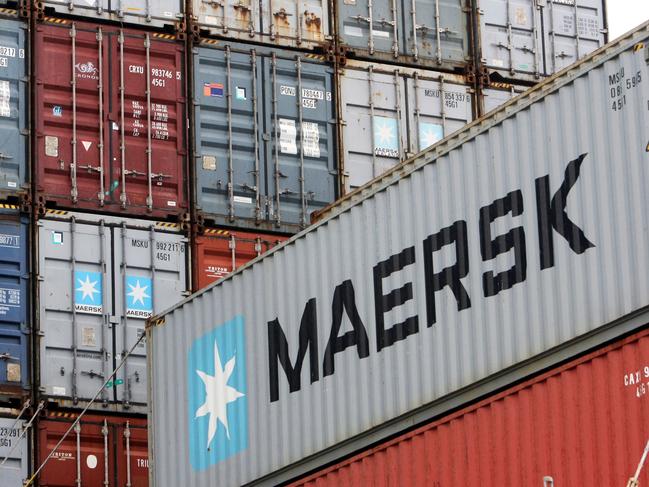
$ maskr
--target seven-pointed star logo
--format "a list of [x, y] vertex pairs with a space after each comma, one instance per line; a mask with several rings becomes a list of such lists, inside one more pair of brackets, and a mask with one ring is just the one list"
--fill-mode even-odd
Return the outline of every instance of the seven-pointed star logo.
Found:
[[379, 127], [378, 126], [378, 131], [377, 135], [379, 139], [382, 144], [390, 144], [390, 143], [394, 137], [391, 126], [385, 123], [381, 123]]
[[81, 279], [77, 278], [80, 286], [74, 290], [82, 292], [82, 300], [85, 300], [87, 298], [94, 302], [94, 294], [99, 293], [99, 292], [96, 288], [98, 281], [90, 281], [89, 275], [86, 275], [85, 282]]
[[214, 375], [212, 376], [200, 370], [195, 371], [204, 383], [206, 395], [204, 403], [196, 410], [195, 418], [201, 417], [209, 414], [207, 445], [208, 450], [216, 433], [218, 425], [217, 420], [223, 425], [228, 439], [230, 438], [229, 433], [227, 410], [227, 405], [235, 401], [239, 398], [246, 395], [228, 385], [229, 378], [235, 368], [236, 360], [236, 356], [234, 356], [222, 367], [217, 343], [215, 340], [214, 345]]
[[149, 286], [141, 286], [140, 280], [136, 280], [136, 285], [128, 284], [131, 290], [127, 295], [132, 298], [134, 304], [139, 301], [143, 307], [145, 305], [144, 300], [151, 297], [150, 295], [146, 294], [146, 290], [147, 290]]

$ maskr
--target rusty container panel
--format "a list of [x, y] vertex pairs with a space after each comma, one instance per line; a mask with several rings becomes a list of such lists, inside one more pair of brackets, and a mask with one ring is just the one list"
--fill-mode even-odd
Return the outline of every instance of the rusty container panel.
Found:
[[481, 115], [491, 112], [510, 100], [526, 91], [530, 87], [526, 86], [496, 82], [485, 88], [481, 89], [478, 96], [480, 111]]
[[[110, 416], [85, 414], [76, 428], [71, 431], [43, 469], [39, 476], [39, 485], [43, 487], [56, 487], [99, 486], [106, 485], [142, 487], [148, 486], [147, 422], [145, 418], [132, 416]], [[41, 465], [77, 417], [77, 413], [59, 412], [50, 412], [47, 417], [40, 419], [38, 423], [39, 447], [37, 454], [37, 464]]]
[[158, 38], [155, 34], [78, 22], [66, 22], [62, 24], [38, 24], [36, 38], [36, 173], [38, 194], [46, 203], [68, 208], [120, 212], [166, 218], [187, 211], [186, 181], [186, 142], [184, 70], [183, 44]]
[[[624, 486], [636, 469], [649, 435], [649, 331], [646, 330], [507, 390], [460, 411], [382, 444], [290, 485], [294, 487], [358, 485], [426, 485], [435, 486], [458, 485], [489, 487], [544, 485], [543, 477], [552, 477], [555, 486], [590, 485]], [[638, 480], [640, 486], [649, 483], [649, 470], [645, 468]]]
[[194, 266], [193, 274], [195, 290], [202, 288], [213, 282], [226, 276], [243, 265], [265, 253], [279, 243], [287, 239], [286, 236], [211, 228], [204, 231], [203, 235], [196, 236], [192, 253]]

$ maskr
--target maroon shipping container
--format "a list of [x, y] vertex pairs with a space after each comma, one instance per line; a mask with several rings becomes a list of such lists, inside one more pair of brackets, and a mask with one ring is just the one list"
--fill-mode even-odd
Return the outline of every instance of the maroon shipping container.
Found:
[[[297, 482], [292, 486], [349, 486], [353, 485], [396, 486], [406, 485], [503, 487], [508, 486], [544, 486], [543, 477], [551, 477], [555, 487], [582, 486], [624, 486], [635, 471], [649, 436], [649, 329], [524, 383], [456, 413], [387, 442]], [[645, 466], [638, 485], [649, 485], [649, 466]], [[544, 485], [552, 485], [547, 478]]]
[[290, 237], [277, 235], [219, 229], [204, 229], [203, 235], [196, 236], [193, 251], [193, 262], [194, 290], [198, 290], [227, 275], [248, 262], [269, 250], [279, 243], [288, 239]]
[[187, 211], [186, 176], [187, 170], [184, 65], [183, 43], [163, 38], [170, 36], [109, 26], [59, 20], [57, 24], [43, 23], [36, 27], [35, 63], [36, 93], [36, 179], [39, 196], [48, 204], [68, 208], [130, 213], [134, 216], [149, 215], [164, 218]]
[[[45, 466], [39, 476], [39, 486], [47, 487], [101, 486], [105, 485], [141, 487], [148, 487], [148, 469], [147, 426], [146, 419], [133, 417], [92, 415], [86, 414], [81, 420], [77, 429], [73, 429]], [[75, 413], [50, 413], [49, 417], [39, 420], [39, 454], [37, 460], [37, 466], [42, 463], [77, 417]]]

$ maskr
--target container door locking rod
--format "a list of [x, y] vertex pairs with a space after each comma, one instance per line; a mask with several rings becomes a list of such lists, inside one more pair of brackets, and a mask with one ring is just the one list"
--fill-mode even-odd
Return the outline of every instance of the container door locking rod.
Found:
[[635, 473], [633, 477], [631, 477], [627, 483], [626, 487], [638, 487], [639, 483], [638, 484], [638, 479], [647, 457], [649, 453], [649, 440], [644, 449], [642, 456], [638, 465]]

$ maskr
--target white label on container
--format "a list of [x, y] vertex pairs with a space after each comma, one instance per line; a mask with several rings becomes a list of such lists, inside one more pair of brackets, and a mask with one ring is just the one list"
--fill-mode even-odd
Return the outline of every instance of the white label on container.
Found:
[[91, 327], [82, 327], [82, 346], [95, 347], [96, 345], [96, 336], [95, 329]]
[[0, 56], [15, 57], [16, 57], [16, 49], [11, 47], [0, 46]]
[[167, 206], [172, 207], [176, 207], [176, 202], [174, 201], [169, 200], [168, 202], [167, 200]]
[[5, 117], [10, 117], [10, 82], [3, 79], [0, 83], [0, 116]]
[[52, 136], [45, 136], [45, 155], [52, 157], [58, 157], [58, 137]]
[[253, 202], [252, 198], [234, 195], [233, 198], [234, 202], [239, 203], [248, 204], [252, 204]]
[[281, 85], [280, 88], [280, 95], [289, 96], [296, 96], [296, 88], [291, 86]]
[[360, 27], [352, 26], [347, 26], [347, 24], [344, 28], [344, 33], [347, 35], [357, 37], [361, 37], [363, 36], [363, 32], [361, 28]]
[[92, 144], [92, 142], [90, 141], [81, 141], [84, 148], [87, 151], [91, 148]]
[[166, 12], [163, 12], [163, 16], [170, 18], [172, 18], [173, 17], [173, 13], [168, 11], [164, 11]]
[[8, 58], [4, 57], [0, 57], [0, 67], [8, 67]]
[[207, 14], [204, 18], [204, 22], [207, 24], [217, 25], [218, 23], [217, 17], [213, 16], [209, 16]]
[[98, 461], [97, 457], [95, 455], [91, 454], [86, 457], [86, 464], [89, 469], [94, 469], [97, 467]]
[[65, 396], [66, 394], [66, 387], [54, 386], [53, 385], [51, 394], [54, 396]]
[[0, 288], [0, 315], [3, 308], [9, 307], [13, 307], [17, 308], [20, 307], [20, 289], [4, 288]]
[[13, 188], [17, 188], [17, 183], [12, 181], [8, 181], [7, 183], [8, 187]]
[[294, 120], [284, 119], [279, 119], [280, 131], [280, 152], [287, 154], [297, 154], [296, 135], [297, 132]]
[[309, 98], [313, 99], [324, 100], [324, 92], [319, 90], [311, 89], [307, 88], [303, 88], [302, 91], [302, 97], [305, 98]]
[[8, 363], [6, 371], [7, 377], [7, 381], [12, 382], [21, 382], [21, 368], [19, 363]]
[[372, 30], [372, 33], [374, 37], [380, 37], [389, 38], [391, 37], [391, 33], [387, 31]]
[[309, 122], [302, 122], [302, 146], [303, 154], [307, 157], [320, 158], [319, 135], [318, 123]]
[[16, 235], [4, 234], [0, 234], [0, 247], [19, 248], [20, 246], [20, 236]]
[[216, 157], [211, 155], [204, 155], [202, 159], [202, 166], [204, 170], [216, 171]]
[[504, 67], [504, 61], [499, 59], [492, 59], [492, 65], [498, 67]]
[[303, 98], [302, 100], [302, 104], [303, 108], [316, 109], [317, 107], [317, 102], [315, 99]]
[[241, 87], [236, 87], [235, 95], [237, 100], [246, 100], [246, 92], [245, 88]]

